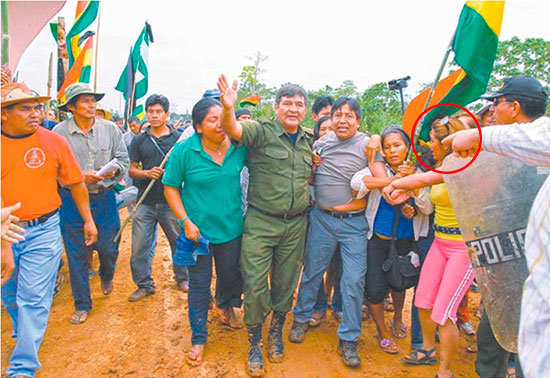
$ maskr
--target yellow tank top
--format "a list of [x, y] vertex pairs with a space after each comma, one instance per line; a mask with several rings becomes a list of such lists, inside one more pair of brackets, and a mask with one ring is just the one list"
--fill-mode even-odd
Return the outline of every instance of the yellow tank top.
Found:
[[[442, 183], [431, 186], [430, 199], [435, 206], [435, 214], [434, 223], [439, 226], [457, 228], [459, 227], [457, 219], [452, 206], [446, 184]], [[458, 235], [446, 234], [435, 231], [435, 236], [448, 240], [463, 241], [462, 235]]]

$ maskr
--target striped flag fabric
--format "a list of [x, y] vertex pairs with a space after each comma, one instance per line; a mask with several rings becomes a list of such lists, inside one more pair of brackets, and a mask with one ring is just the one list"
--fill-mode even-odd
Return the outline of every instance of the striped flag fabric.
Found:
[[446, 95], [453, 86], [457, 79], [464, 71], [461, 69], [455, 71], [445, 78], [440, 80], [436, 86], [429, 104], [426, 105], [431, 90], [431, 86], [424, 90], [410, 101], [403, 115], [402, 124], [402, 129], [410, 135], [414, 126], [414, 124], [424, 109], [435, 104], [439, 103], [442, 98]]
[[[454, 60], [463, 70], [448, 93], [438, 103], [452, 103], [464, 106], [478, 99], [486, 91], [492, 71], [498, 48], [498, 39], [501, 29], [504, 6], [504, 1], [467, 1], [462, 9], [453, 42]], [[429, 112], [423, 120], [419, 138], [423, 140], [429, 140], [429, 132], [431, 123], [438, 118], [455, 113], [459, 109], [455, 107], [438, 107]]]
[[239, 102], [240, 107], [243, 107], [247, 105], [251, 106], [255, 106], [261, 101], [262, 97], [253, 95], [243, 99]]
[[79, 43], [80, 33], [84, 32], [95, 20], [97, 17], [99, 9], [99, 1], [92, 1], [89, 0], [85, 1], [78, 1], [75, 16], [75, 21], [73, 25], [66, 36], [68, 57], [68, 69], [70, 70], [76, 59], [78, 59], [81, 50]]
[[130, 106], [131, 112], [130, 116], [136, 116], [142, 120], [145, 118], [145, 112], [144, 103], [148, 88], [148, 50], [150, 45], [154, 40], [151, 26], [146, 22], [135, 43], [131, 50], [130, 58], [121, 75], [115, 89], [123, 93], [126, 102], [136, 106]]
[[80, 82], [89, 83], [90, 77], [93, 54], [93, 35], [90, 35], [86, 41], [77, 59], [67, 74], [64, 82], [57, 95], [57, 99], [62, 103], [66, 103], [65, 90], [69, 85]]

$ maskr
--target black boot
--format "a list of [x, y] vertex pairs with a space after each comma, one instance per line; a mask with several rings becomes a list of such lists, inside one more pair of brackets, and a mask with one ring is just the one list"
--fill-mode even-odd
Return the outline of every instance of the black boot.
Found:
[[247, 373], [252, 377], [260, 377], [265, 373], [264, 369], [263, 358], [262, 329], [262, 324], [257, 324], [259, 325], [247, 326], [248, 339], [250, 343], [248, 358], [247, 363]]
[[353, 368], [357, 368], [361, 365], [361, 360], [357, 350], [357, 341], [347, 341], [339, 339], [337, 352], [342, 356], [343, 363], [347, 366]]
[[284, 353], [284, 346], [282, 336], [283, 328], [285, 321], [286, 317], [286, 313], [273, 312], [270, 326], [267, 337], [267, 356], [269, 360], [273, 363], [279, 363], [283, 361]]

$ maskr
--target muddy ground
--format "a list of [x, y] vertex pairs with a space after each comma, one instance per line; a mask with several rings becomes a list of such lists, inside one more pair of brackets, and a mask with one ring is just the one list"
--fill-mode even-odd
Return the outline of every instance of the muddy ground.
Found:
[[[157, 290], [156, 294], [136, 303], [127, 302], [127, 297], [135, 289], [129, 265], [131, 238], [130, 227], [126, 227], [122, 239], [113, 292], [108, 298], [102, 295], [98, 276], [91, 280], [93, 308], [87, 321], [81, 325], [72, 325], [67, 320], [74, 310], [66, 264], [62, 271], [66, 278], [60, 293], [54, 300], [49, 324], [39, 355], [42, 367], [36, 376], [41, 377], [247, 377], [244, 369], [248, 343], [245, 330], [232, 331], [221, 325], [212, 310], [209, 319], [209, 337], [202, 366], [191, 368], [185, 362], [185, 355], [190, 347], [190, 330], [187, 315], [186, 294], [178, 290], [172, 278], [170, 252], [164, 234], [160, 232], [153, 269]], [[267, 377], [433, 377], [437, 372], [437, 367], [411, 367], [403, 365], [400, 360], [409, 349], [409, 338], [396, 341], [402, 350], [396, 355], [388, 355], [377, 347], [373, 320], [363, 321], [363, 332], [359, 344], [362, 366], [357, 370], [350, 370], [342, 364], [336, 351], [337, 343], [336, 329], [338, 324], [329, 313], [328, 317], [320, 327], [309, 331], [304, 344], [291, 344], [286, 339], [291, 319], [287, 319], [285, 330], [285, 361], [280, 364], [272, 364], [266, 359]], [[455, 377], [474, 377], [475, 354], [468, 353], [465, 349], [473, 339], [461, 335], [458, 359], [453, 365]], [[2, 307], [1, 324], [2, 348], [1, 362], [3, 377], [14, 344], [8, 315]], [[478, 321], [473, 312], [479, 301], [479, 294], [471, 294], [470, 299], [471, 321], [477, 326]], [[408, 293], [404, 321], [409, 324], [411, 293]], [[94, 260], [95, 269], [99, 268], [97, 255]], [[386, 312], [388, 324], [391, 315]]]

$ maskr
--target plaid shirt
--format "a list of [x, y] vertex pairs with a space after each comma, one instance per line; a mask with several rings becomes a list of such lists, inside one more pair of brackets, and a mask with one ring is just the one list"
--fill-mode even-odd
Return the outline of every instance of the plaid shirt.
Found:
[[[525, 252], [530, 274], [525, 283], [523, 292], [519, 335], [519, 352], [520, 360], [525, 377], [543, 377], [550, 376], [550, 176], [542, 186], [532, 206], [527, 229], [525, 245]], [[542, 117], [531, 123], [517, 124], [504, 126], [484, 128], [482, 146], [485, 150], [516, 159], [531, 165], [544, 166], [550, 166], [550, 118]]]

